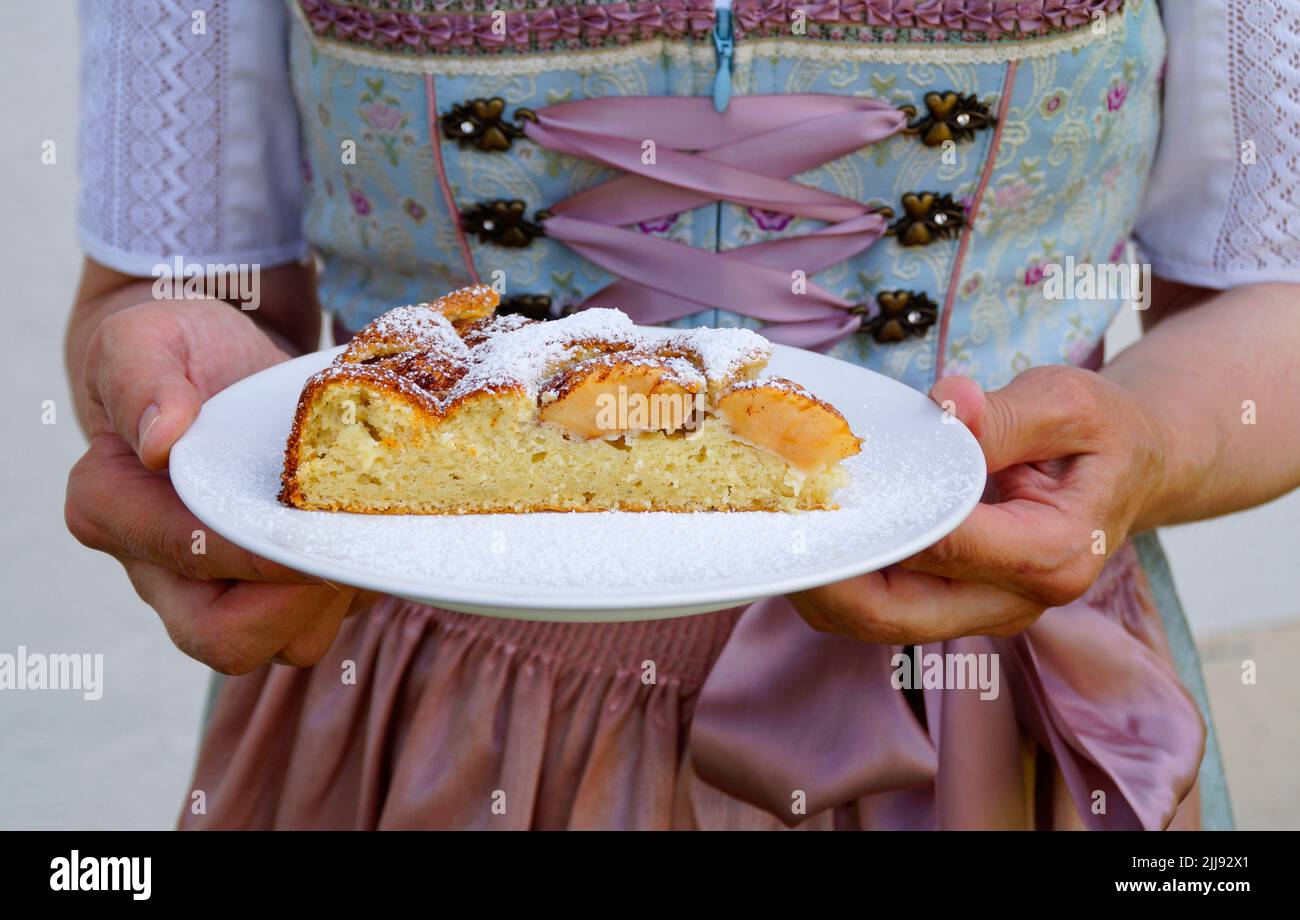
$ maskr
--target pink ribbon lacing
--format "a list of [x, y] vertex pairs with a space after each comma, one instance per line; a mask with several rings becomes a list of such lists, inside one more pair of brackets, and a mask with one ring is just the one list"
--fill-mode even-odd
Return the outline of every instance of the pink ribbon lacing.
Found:
[[[633, 97], [592, 99], [546, 107], [524, 128], [528, 137], [545, 148], [617, 168], [628, 174], [574, 195], [552, 206], [542, 225], [548, 234], [621, 279], [589, 296], [579, 307], [615, 305], [643, 324], [661, 323], [708, 309], [723, 309], [766, 322], [765, 335], [781, 343], [816, 349], [826, 348], [858, 330], [862, 317], [855, 304], [805, 279], [866, 250], [886, 232], [886, 220], [866, 204], [795, 182], [789, 178], [891, 136], [906, 126], [905, 114], [877, 100], [817, 94], [736, 97], [725, 113], [717, 113], [706, 97]], [[810, 233], [712, 252], [627, 228], [721, 201], [826, 222], [828, 226]]]

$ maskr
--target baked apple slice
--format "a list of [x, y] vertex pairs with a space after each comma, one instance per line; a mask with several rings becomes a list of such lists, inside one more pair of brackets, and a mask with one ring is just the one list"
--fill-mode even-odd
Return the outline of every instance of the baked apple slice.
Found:
[[847, 421], [835, 408], [818, 399], [798, 384], [780, 377], [769, 377], [761, 380], [741, 382], [729, 389], [719, 401], [717, 410], [735, 434], [778, 455], [802, 471], [809, 472], [831, 466], [859, 452], [861, 441], [853, 434]]
[[581, 437], [590, 439], [642, 431], [678, 431], [691, 422], [699, 408], [696, 401], [703, 401], [704, 378], [687, 361], [675, 358], [663, 358], [641, 350], [599, 356], [582, 361], [554, 377], [541, 388], [540, 415], [542, 421], [558, 425]]

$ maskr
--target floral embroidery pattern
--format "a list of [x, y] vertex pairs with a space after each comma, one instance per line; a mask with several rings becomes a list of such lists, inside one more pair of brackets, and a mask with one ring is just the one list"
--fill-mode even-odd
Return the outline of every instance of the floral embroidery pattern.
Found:
[[1159, 73], [1164, 45], [1156, 5], [1148, 1], [1130, 5], [1117, 66], [1069, 68], [1037, 74], [1021, 70], [1006, 120], [1027, 126], [1031, 136], [1026, 140], [1005, 136], [977, 222], [964, 275], [978, 269], [984, 280], [976, 291], [960, 286], [953, 308], [943, 353], [942, 374], [963, 373], [992, 388], [1006, 384], [1018, 371], [1045, 361], [1080, 363], [1094, 356], [1097, 344], [1122, 300], [1109, 293], [1048, 300], [1046, 286], [1048, 265], [1114, 263], [1126, 259], [1127, 237], [1141, 200], [1142, 185], [1153, 156], [1159, 109]]
[[[381, 227], [381, 215], [376, 213], [371, 198], [353, 184], [349, 178], [346, 182], [346, 195], [354, 217], [352, 225], [357, 235], [356, 238], [365, 250], [371, 250], [372, 234]], [[333, 194], [331, 189], [326, 194]]]
[[395, 166], [399, 164], [399, 145], [410, 146], [415, 142], [412, 135], [402, 133], [410, 121], [410, 115], [402, 110], [400, 101], [397, 97], [384, 93], [385, 80], [381, 78], [366, 78], [367, 91], [360, 96], [359, 101], [365, 105], [358, 112], [364, 122], [370, 129], [362, 136], [368, 141], [377, 141], [389, 162]]
[[1033, 187], [1021, 177], [1017, 176], [1009, 182], [1000, 185], [992, 190], [994, 206], [1000, 210], [1015, 210], [1031, 199], [1034, 191]]
[[665, 233], [671, 229], [676, 222], [680, 215], [678, 214], [671, 214], [664, 217], [648, 221], [640, 222], [637, 226], [640, 231], [647, 234]]
[[761, 231], [776, 232], [785, 230], [793, 220], [793, 216], [785, 213], [751, 207], [745, 211]]
[[1056, 90], [1044, 98], [1040, 107], [1041, 114], [1046, 118], [1050, 118], [1056, 115], [1061, 110], [1068, 98], [1065, 90]]
[[426, 208], [415, 200], [408, 198], [403, 202], [403, 209], [410, 218], [418, 224], [423, 221], [427, 214]]

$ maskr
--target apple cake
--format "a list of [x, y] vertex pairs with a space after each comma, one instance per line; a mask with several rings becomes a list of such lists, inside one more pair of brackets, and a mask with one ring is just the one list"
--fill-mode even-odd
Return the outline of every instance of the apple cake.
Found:
[[392, 309], [361, 330], [329, 367], [309, 378], [302, 391], [286, 450], [280, 501], [297, 508], [376, 513], [473, 513], [559, 511], [783, 511], [833, 508], [833, 494], [848, 478], [839, 462], [859, 452], [861, 443], [839, 411], [787, 379], [761, 375], [772, 348], [759, 334], [743, 329], [684, 329], [661, 337], [639, 330], [623, 312], [592, 308], [549, 322], [495, 313], [498, 297], [491, 287], [477, 286], [450, 293], [434, 302]]

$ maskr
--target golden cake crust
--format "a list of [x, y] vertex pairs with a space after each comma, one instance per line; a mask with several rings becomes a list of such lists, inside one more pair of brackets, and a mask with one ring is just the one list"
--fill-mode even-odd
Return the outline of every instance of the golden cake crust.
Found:
[[[311, 377], [303, 386], [286, 447], [279, 499], [292, 507], [376, 513], [452, 513], [609, 510], [785, 510], [833, 507], [829, 496], [844, 479], [837, 462], [858, 451], [858, 441], [838, 410], [787, 380], [757, 377], [771, 355], [771, 345], [750, 330], [684, 330], [663, 338], [646, 336], [617, 310], [591, 309], [549, 323], [494, 313], [496, 293], [481, 286], [386, 313], [361, 331], [331, 365]], [[672, 422], [606, 427], [593, 421], [592, 406], [618, 386], [636, 396], [663, 395], [711, 401], [709, 413], [692, 410]], [[444, 483], [447, 500], [411, 498], [427, 481]], [[799, 444], [772, 426], [790, 426], [807, 436]], [[568, 463], [574, 472], [567, 481], [554, 468]], [[516, 482], [517, 494], [502, 491], [504, 478]], [[512, 469], [500, 455], [520, 450]], [[671, 440], [682, 436], [698, 438], [688, 448]], [[716, 481], [713, 491], [693, 479], [702, 476]], [[725, 406], [744, 421], [728, 424]], [[725, 464], [746, 468], [731, 476]]]

